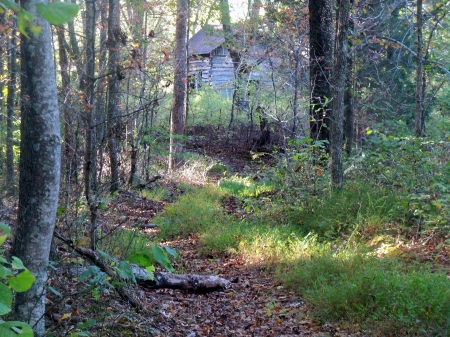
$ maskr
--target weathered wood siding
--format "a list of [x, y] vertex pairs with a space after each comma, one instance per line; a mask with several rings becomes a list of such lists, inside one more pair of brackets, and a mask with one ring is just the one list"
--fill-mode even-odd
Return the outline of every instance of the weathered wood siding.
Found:
[[225, 57], [220, 55], [212, 57], [211, 64], [211, 81], [214, 86], [218, 89], [223, 89], [226, 87], [232, 87], [234, 78], [234, 70], [233, 63], [231, 57], [227, 54]]

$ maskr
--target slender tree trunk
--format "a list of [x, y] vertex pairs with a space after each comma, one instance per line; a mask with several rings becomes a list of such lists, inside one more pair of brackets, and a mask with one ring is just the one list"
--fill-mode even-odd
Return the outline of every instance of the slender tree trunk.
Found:
[[119, 57], [119, 40], [121, 33], [119, 19], [120, 10], [118, 0], [109, 0], [109, 7], [108, 34], [108, 39], [107, 43], [109, 51], [108, 68], [111, 74], [108, 79], [108, 99], [107, 108], [109, 153], [110, 160], [111, 182], [110, 191], [113, 192], [118, 191], [120, 188], [119, 180], [117, 139], [118, 133], [118, 105], [119, 101], [118, 94], [118, 77], [119, 69], [118, 65]]
[[[345, 149], [346, 153], [350, 156], [352, 152], [352, 149], [354, 141], [354, 131], [355, 127], [354, 122], [353, 94], [353, 38], [352, 34], [354, 27], [353, 19], [349, 17], [349, 32], [348, 45], [347, 66], [346, 85], [344, 98], [345, 114], [344, 121], [345, 145]], [[350, 7], [353, 4], [353, 0], [350, 1]]]
[[85, 149], [84, 184], [86, 200], [90, 211], [90, 220], [91, 224], [90, 239], [91, 249], [95, 251], [97, 239], [96, 237], [97, 229], [97, 214], [98, 208], [96, 198], [97, 187], [96, 176], [96, 147], [95, 120], [94, 103], [95, 105], [94, 92], [95, 62], [95, 14], [96, 10], [94, 2], [88, 1], [86, 4], [85, 19], [86, 53], [85, 72], [81, 82], [84, 89], [85, 97], [85, 104], [84, 108], [85, 114], [85, 130], [86, 134]]
[[[97, 169], [96, 176], [96, 181], [101, 181], [102, 177], [102, 172], [107, 131], [106, 130], [106, 104], [107, 80], [105, 76], [97, 80], [96, 95], [96, 103], [95, 107], [96, 127], [95, 126], [96, 142], [97, 157], [96, 164]], [[103, 74], [108, 71], [107, 64], [107, 29], [106, 29], [108, 22], [108, 0], [101, 0], [100, 9], [100, 25], [104, 28], [100, 30], [98, 61], [98, 69], [99, 74]]]
[[[69, 39], [71, 52], [71, 57], [74, 61], [76, 68], [78, 76], [78, 80], [80, 81], [79, 86], [80, 90], [84, 88], [84, 84], [81, 82], [84, 80], [82, 63], [81, 60], [81, 54], [80, 49], [78, 43], [77, 36], [75, 32], [75, 26], [74, 21], [69, 21], [68, 24]], [[72, 3], [76, 3], [76, 0], [71, 0]]]
[[10, 38], [8, 60], [9, 80], [8, 84], [7, 105], [7, 117], [6, 140], [6, 180], [5, 178], [7, 192], [9, 195], [13, 195], [15, 191], [14, 184], [15, 180], [14, 165], [14, 154], [13, 147], [14, 143], [13, 132], [14, 131], [13, 124], [16, 94], [17, 74], [18, 67], [17, 66], [17, 55], [16, 50], [17, 46], [15, 30], [12, 31]]
[[186, 49], [188, 6], [188, 0], [177, 0], [176, 39], [175, 46], [174, 83], [174, 94], [171, 115], [170, 144], [169, 169], [175, 169], [180, 163], [180, 159], [175, 156], [182, 152], [182, 140], [180, 139], [183, 133], [183, 121], [185, 105], [185, 100], [187, 85], [187, 53]]
[[292, 132], [293, 138], [297, 138], [296, 137], [298, 126], [298, 106], [300, 83], [299, 75], [300, 63], [300, 59], [301, 55], [299, 50], [295, 50], [295, 58], [294, 63], [295, 61], [294, 70], [294, 88], [293, 109], [293, 115]]
[[417, 42], [416, 70], [416, 78], [415, 109], [415, 131], [416, 137], [422, 137], [425, 129], [425, 123], [424, 100], [424, 89], [423, 80], [424, 78], [422, 66], [423, 50], [423, 35], [422, 28], [423, 24], [422, 5], [422, 0], [417, 0], [416, 16]]
[[36, 279], [31, 289], [24, 293], [17, 293], [13, 310], [14, 318], [28, 323], [34, 327], [35, 335], [39, 337], [45, 335], [44, 315], [45, 311], [45, 295], [47, 279], [47, 269], [50, 249], [55, 221], [59, 194], [61, 141], [58, 105], [50, 29], [50, 25], [37, 14], [35, 4], [39, 1], [33, 0], [23, 0], [21, 5], [35, 16], [34, 24], [42, 27], [40, 34], [36, 35], [29, 33], [29, 38], [22, 36], [21, 54], [22, 58], [21, 64], [23, 73], [21, 80], [22, 87], [20, 164], [19, 185], [19, 200], [17, 228], [13, 250], [13, 254], [21, 259], [31, 272], [35, 275]]
[[236, 48], [232, 30], [231, 27], [231, 20], [229, 4], [228, 0], [220, 0], [220, 8], [221, 22], [223, 27], [223, 31], [226, 45], [233, 63], [234, 71], [233, 93], [232, 98], [232, 104], [230, 116], [229, 129], [231, 129], [233, 125], [234, 121], [235, 113], [237, 109], [239, 86], [239, 80], [241, 60], [239, 53]]
[[344, 98], [345, 90], [348, 49], [348, 30], [350, 6], [350, 0], [337, 0], [338, 4], [336, 26], [336, 35], [334, 51], [335, 61], [333, 69], [333, 112], [331, 126], [330, 142], [331, 162], [331, 185], [335, 188], [340, 188], [343, 182], [342, 154], [343, 142], [343, 120], [345, 107], [344, 106]]
[[310, 46], [310, 131], [312, 140], [329, 140], [331, 102], [329, 103], [332, 97], [332, 93], [330, 81], [333, 51], [332, 46], [332, 33], [333, 29], [332, 22], [332, 8], [330, 0], [309, 0]]

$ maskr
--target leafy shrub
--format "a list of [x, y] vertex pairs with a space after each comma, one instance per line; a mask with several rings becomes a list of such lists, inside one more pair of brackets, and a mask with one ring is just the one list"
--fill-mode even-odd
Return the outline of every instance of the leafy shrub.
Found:
[[[18, 292], [24, 292], [31, 288], [35, 278], [28, 269], [26, 269], [21, 260], [16, 257], [12, 257], [12, 262], [9, 262], [3, 257], [4, 253], [4, 249], [0, 249], [0, 336], [8, 337], [21, 336], [30, 337], [34, 336], [32, 328], [27, 323], [16, 321], [4, 321], [1, 317], [11, 312], [11, 308], [13, 299], [13, 291]], [[6, 224], [0, 223], [0, 246], [2, 246], [7, 238], [10, 234], [9, 228]]]

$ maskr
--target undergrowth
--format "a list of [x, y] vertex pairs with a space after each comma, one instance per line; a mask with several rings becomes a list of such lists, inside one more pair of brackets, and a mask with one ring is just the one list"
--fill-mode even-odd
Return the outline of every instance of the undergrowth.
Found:
[[[354, 329], [371, 335], [382, 334], [401, 336], [448, 336], [450, 332], [450, 281], [445, 274], [428, 265], [410, 262], [416, 260], [404, 248], [412, 236], [416, 240], [428, 230], [439, 228], [446, 233], [449, 206], [448, 187], [450, 175], [449, 165], [442, 160], [444, 144], [432, 144], [433, 148], [416, 140], [396, 139], [377, 136], [378, 147], [347, 161], [346, 178], [349, 182], [339, 191], [329, 190], [327, 169], [318, 167], [310, 157], [316, 153], [302, 143], [280, 162], [280, 166], [260, 173], [258, 180], [239, 176], [225, 178], [218, 184], [190, 190], [155, 219], [161, 229], [160, 236], [175, 238], [194, 234], [200, 237], [204, 251], [210, 254], [238, 254], [250, 261], [274, 268], [278, 279], [301, 296], [308, 304], [311, 314], [321, 322], [345, 321], [354, 324]], [[226, 205], [231, 201], [235, 203], [232, 211], [225, 213]]]

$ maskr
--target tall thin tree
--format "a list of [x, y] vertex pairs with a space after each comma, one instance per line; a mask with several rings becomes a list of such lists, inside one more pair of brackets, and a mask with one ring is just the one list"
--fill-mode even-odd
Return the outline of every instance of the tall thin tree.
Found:
[[17, 73], [18, 68], [17, 65], [17, 55], [16, 51], [17, 47], [17, 38], [15, 30], [13, 30], [9, 39], [8, 60], [9, 79], [7, 89], [7, 113], [6, 144], [6, 180], [5, 178], [7, 193], [11, 195], [15, 193], [14, 183], [15, 179], [14, 166], [14, 152], [13, 148], [14, 144], [14, 139], [13, 134], [14, 128], [13, 123], [16, 95]]
[[424, 77], [422, 64], [423, 50], [423, 33], [422, 28], [423, 24], [422, 1], [424, 0], [417, 0], [416, 13], [417, 46], [416, 65], [416, 81], [415, 104], [415, 133], [417, 137], [422, 137], [425, 129], [424, 95], [423, 85]]
[[310, 131], [312, 140], [329, 140], [330, 114], [332, 92], [331, 88], [330, 79], [332, 66], [333, 44], [332, 6], [330, 0], [309, 0], [310, 48]]
[[185, 105], [184, 103], [186, 95], [187, 85], [187, 49], [186, 51], [187, 38], [188, 0], [177, 0], [176, 32], [174, 70], [174, 80], [173, 103], [171, 113], [170, 142], [169, 169], [175, 169], [181, 161], [176, 157], [182, 150], [182, 137], [184, 127], [183, 122]]
[[121, 32], [119, 19], [120, 9], [118, 0], [109, 0], [108, 36], [107, 45], [109, 51], [108, 66], [110, 73], [108, 80], [108, 100], [107, 107], [109, 154], [110, 160], [111, 182], [110, 191], [113, 192], [119, 190], [120, 186], [119, 177], [118, 150], [117, 145], [118, 127], [119, 123], [118, 118], [118, 109], [119, 99], [118, 95], [119, 77], [120, 70], [119, 65], [119, 40], [121, 37]]
[[343, 148], [343, 137], [344, 101], [346, 82], [346, 76], [348, 49], [348, 33], [350, 5], [350, 0], [337, 0], [336, 34], [334, 52], [335, 61], [333, 68], [333, 99], [332, 106], [333, 110], [331, 124], [330, 144], [331, 162], [331, 183], [333, 187], [340, 188], [343, 182], [342, 152]]
[[58, 203], [60, 176], [60, 162], [61, 144], [59, 116], [54, 64], [51, 39], [50, 25], [40, 17], [36, 10], [35, 4], [41, 1], [35, 0], [23, 0], [21, 5], [35, 16], [35, 23], [43, 28], [38, 36], [28, 31], [29, 38], [22, 36], [21, 53], [21, 65], [22, 69], [21, 88], [22, 103], [21, 108], [21, 137], [19, 170], [19, 201], [17, 227], [13, 250], [13, 254], [19, 257], [35, 276], [36, 280], [29, 291], [17, 294], [13, 310], [15, 319], [27, 322], [34, 327], [36, 336], [44, 336], [45, 332], [44, 316], [45, 312], [45, 296], [47, 280], [47, 268]]

